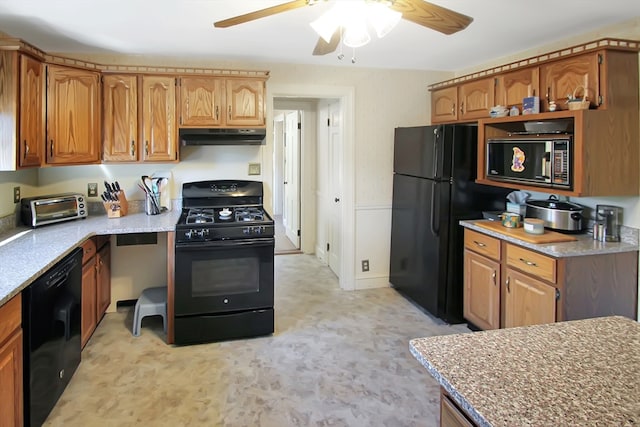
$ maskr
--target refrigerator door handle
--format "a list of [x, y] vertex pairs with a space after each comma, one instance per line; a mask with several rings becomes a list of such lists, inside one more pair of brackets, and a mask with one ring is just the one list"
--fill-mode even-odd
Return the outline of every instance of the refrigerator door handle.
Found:
[[437, 220], [436, 220], [439, 216], [439, 211], [437, 216], [436, 214], [435, 205], [437, 200], [439, 200], [436, 194], [439, 188], [438, 183], [432, 181], [431, 183], [432, 189], [431, 193], [430, 214], [430, 227], [432, 234], [439, 236], [439, 229], [437, 225]]
[[433, 176], [435, 179], [439, 179], [438, 166], [439, 159], [438, 158], [438, 151], [439, 153], [438, 145], [440, 130], [439, 132], [440, 127], [436, 127], [433, 131], [434, 135], [433, 140], [433, 149], [432, 147], [433, 155]]

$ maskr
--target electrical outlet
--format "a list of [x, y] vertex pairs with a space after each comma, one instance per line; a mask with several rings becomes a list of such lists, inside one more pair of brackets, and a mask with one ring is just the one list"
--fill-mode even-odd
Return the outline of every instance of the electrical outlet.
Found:
[[98, 184], [96, 183], [88, 183], [87, 192], [87, 196], [90, 197], [97, 197], [98, 195]]
[[368, 272], [369, 270], [369, 260], [362, 260], [362, 272]]
[[259, 163], [249, 163], [249, 166], [248, 175], [260, 175], [261, 173], [261, 164]]
[[14, 203], [19, 203], [21, 198], [21, 194], [20, 187], [18, 186], [13, 188], [13, 195]]

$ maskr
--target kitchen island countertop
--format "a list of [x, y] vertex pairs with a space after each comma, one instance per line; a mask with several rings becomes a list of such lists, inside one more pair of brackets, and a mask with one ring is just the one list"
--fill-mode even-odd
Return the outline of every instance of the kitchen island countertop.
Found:
[[0, 241], [0, 307], [45, 272], [57, 262], [91, 236], [98, 235], [125, 234], [151, 232], [164, 232], [175, 231], [175, 226], [181, 213], [179, 209], [156, 215], [147, 215], [143, 213], [135, 213], [119, 218], [109, 218], [105, 215], [90, 216], [86, 218], [34, 228], [23, 228], [14, 230], [11, 237]]
[[598, 425], [615, 426], [640, 425], [640, 324], [633, 320], [618, 316], [596, 318], [523, 327], [415, 339], [410, 341], [410, 351], [478, 426], [577, 426]]
[[486, 228], [478, 226], [477, 223], [489, 221], [487, 220], [462, 220], [458, 223], [463, 227], [511, 242], [557, 258], [579, 256], [620, 253], [625, 252], [640, 251], [638, 235], [638, 230], [630, 227], [623, 227], [621, 233], [621, 242], [602, 242], [593, 239], [591, 234], [574, 234], [578, 241], [540, 244], [529, 243], [513, 237], [505, 233], [490, 230]]

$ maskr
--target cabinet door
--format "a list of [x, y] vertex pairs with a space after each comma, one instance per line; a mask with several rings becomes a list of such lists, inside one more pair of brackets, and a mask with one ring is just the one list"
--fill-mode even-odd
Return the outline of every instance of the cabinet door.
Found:
[[137, 77], [133, 75], [104, 75], [103, 80], [103, 161], [136, 161], [138, 157], [138, 117], [137, 94]]
[[81, 315], [81, 346], [83, 349], [95, 329], [97, 322], [96, 305], [96, 258], [94, 257], [83, 266], [82, 275]]
[[184, 77], [180, 79], [180, 125], [185, 126], [220, 126], [223, 122], [225, 111], [224, 112], [223, 99], [224, 81], [218, 78], [196, 77]]
[[490, 115], [490, 109], [494, 106], [495, 92], [495, 81], [493, 77], [469, 82], [460, 85], [458, 90], [459, 110], [460, 113], [458, 117], [459, 120], [466, 120], [482, 118], [488, 118]]
[[141, 158], [145, 161], [172, 161], [177, 160], [177, 153], [176, 138], [177, 128], [175, 119], [176, 99], [176, 93], [175, 78], [163, 76], [142, 76], [142, 98], [143, 144]]
[[458, 88], [456, 86], [435, 90], [431, 92], [431, 124], [435, 123], [448, 122], [457, 120]]
[[548, 323], [552, 323], [556, 321], [556, 288], [545, 283], [531, 276], [526, 275], [515, 270], [507, 268], [505, 282], [504, 319], [504, 328], [511, 327], [531, 325]]
[[47, 164], [58, 164], [95, 163], [99, 161], [100, 134], [99, 79], [99, 74], [94, 72], [57, 66], [49, 65], [47, 79]]
[[45, 96], [44, 92], [45, 88], [44, 67], [41, 62], [26, 55], [20, 55], [20, 88], [19, 117], [20, 121], [19, 128], [19, 144], [18, 163], [20, 167], [39, 166], [44, 163], [45, 135], [45, 111], [44, 104]]
[[[572, 95], [574, 91], [578, 86], [582, 86], [586, 88], [588, 100], [590, 101], [592, 106], [598, 105], [598, 100], [600, 95], [599, 86], [599, 59], [600, 55], [597, 53], [590, 53], [582, 55], [568, 58], [545, 64], [540, 66], [540, 87], [544, 94], [541, 98], [541, 104], [542, 111], [548, 111], [548, 101], [552, 100], [556, 101], [557, 108], [563, 110], [567, 110], [567, 95]], [[581, 89], [576, 95], [581, 98], [584, 93]]]
[[4, 344], [0, 345], [0, 388], [2, 391], [2, 399], [0, 399], [0, 426], [23, 426], [23, 366], [22, 343], [22, 332], [19, 328]]
[[229, 79], [225, 81], [226, 91], [227, 114], [226, 121], [227, 125], [236, 126], [265, 126], [264, 100], [265, 84], [263, 80], [237, 79]]
[[111, 301], [110, 266], [111, 257], [110, 252], [110, 244], [106, 244], [98, 253], [97, 258], [97, 319], [101, 319], [109, 306]]
[[478, 327], [485, 330], [500, 328], [500, 263], [486, 258], [465, 248], [464, 255], [464, 289], [463, 304], [464, 318], [471, 322]]
[[474, 425], [467, 417], [445, 394], [441, 393], [440, 418], [440, 427], [473, 427]]
[[495, 104], [509, 107], [516, 105], [522, 112], [522, 104], [523, 98], [530, 96], [539, 96], [539, 67], [532, 67], [504, 73], [499, 75], [496, 82], [496, 95]]

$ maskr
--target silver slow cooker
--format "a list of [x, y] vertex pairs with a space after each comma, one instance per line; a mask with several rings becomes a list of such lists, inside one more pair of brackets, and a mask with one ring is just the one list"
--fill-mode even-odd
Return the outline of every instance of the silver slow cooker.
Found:
[[527, 217], [542, 219], [546, 228], [564, 232], [580, 232], [583, 228], [583, 213], [584, 207], [578, 204], [569, 202], [559, 201], [557, 197], [553, 195], [546, 200], [527, 200]]

